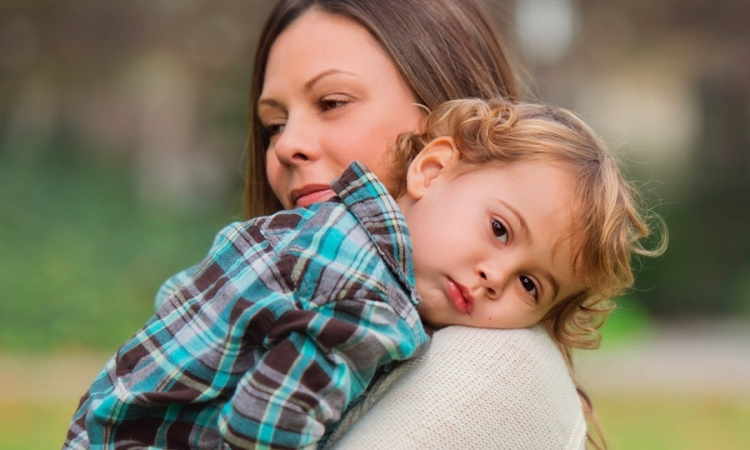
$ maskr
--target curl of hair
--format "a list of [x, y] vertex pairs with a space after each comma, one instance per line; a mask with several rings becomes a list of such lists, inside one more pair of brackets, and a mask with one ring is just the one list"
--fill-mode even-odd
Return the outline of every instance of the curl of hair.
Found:
[[[490, 100], [470, 99], [450, 101], [434, 109], [426, 118], [421, 132], [401, 134], [390, 156], [395, 197], [404, 195], [406, 187], [406, 175], [410, 162], [431, 142], [438, 137], [449, 137], [460, 154], [457, 164], [458, 173], [522, 161], [536, 161], [558, 165], [572, 175], [576, 204], [572, 213], [574, 218], [567, 236], [575, 250], [573, 263], [575, 274], [587, 288], [558, 302], [541, 321], [561, 350], [575, 382], [571, 353], [573, 348], [596, 349], [600, 343], [599, 330], [614, 307], [612, 299], [633, 285], [634, 277], [631, 264], [634, 257], [661, 255], [666, 248], [667, 236], [663, 221], [657, 216], [648, 214], [636, 189], [623, 178], [618, 162], [600, 138], [579, 118], [571, 112], [557, 107], [535, 104], [513, 103], [499, 97]], [[601, 436], [598, 425], [585, 392], [576, 383], [590, 422]], [[651, 235], [652, 224], [659, 228], [661, 241], [653, 248], [647, 248], [644, 242]], [[591, 444], [598, 446], [589, 435]]]
[[390, 156], [395, 197], [405, 194], [406, 173], [411, 162], [427, 144], [440, 137], [449, 137], [459, 153], [458, 172], [522, 161], [536, 161], [558, 165], [572, 175], [576, 204], [573, 212], [574, 222], [566, 239], [570, 239], [576, 250], [573, 263], [576, 275], [587, 289], [557, 303], [543, 320], [553, 337], [566, 347], [595, 348], [599, 342], [598, 330], [614, 306], [609, 299], [633, 285], [634, 278], [630, 260], [636, 255], [655, 256], [663, 252], [666, 241], [650, 250], [642, 243], [652, 232], [636, 189], [623, 178], [617, 161], [600, 138], [576, 115], [564, 109], [540, 104], [513, 103], [500, 97], [489, 100], [469, 99], [451, 101], [439, 106], [426, 117], [422, 131], [402, 134]]

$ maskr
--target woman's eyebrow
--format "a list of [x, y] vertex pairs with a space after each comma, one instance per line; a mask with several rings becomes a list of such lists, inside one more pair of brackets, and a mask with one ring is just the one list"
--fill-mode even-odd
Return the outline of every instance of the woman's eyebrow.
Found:
[[328, 69], [319, 73], [314, 76], [304, 84], [303, 88], [306, 93], [312, 90], [315, 84], [319, 82], [323, 78], [333, 75], [341, 74], [361, 78], [359, 74], [339, 69]]
[[[361, 78], [359, 74], [339, 69], [327, 69], [317, 74], [303, 84], [303, 92], [308, 93], [314, 88], [315, 84], [324, 78], [334, 75], [346, 75], [354, 77]], [[271, 98], [261, 97], [258, 101], [258, 106], [267, 106], [273, 108], [282, 108], [283, 110], [281, 103]]]

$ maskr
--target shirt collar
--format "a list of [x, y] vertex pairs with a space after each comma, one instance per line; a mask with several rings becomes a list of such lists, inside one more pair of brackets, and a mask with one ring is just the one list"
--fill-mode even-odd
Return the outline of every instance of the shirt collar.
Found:
[[419, 301], [415, 289], [415, 280], [411, 250], [411, 242], [406, 222], [396, 202], [376, 176], [360, 163], [355, 161], [346, 169], [338, 179], [332, 182], [331, 187], [340, 199], [355, 216], [367, 231], [371, 239], [381, 256], [398, 276], [400, 280], [412, 293], [415, 301]]

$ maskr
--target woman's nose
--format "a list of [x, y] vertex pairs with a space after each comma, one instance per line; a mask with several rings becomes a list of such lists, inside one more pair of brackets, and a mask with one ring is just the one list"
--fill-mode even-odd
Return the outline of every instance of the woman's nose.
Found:
[[320, 154], [313, 132], [306, 127], [304, 122], [288, 120], [283, 130], [279, 132], [274, 142], [272, 143], [271, 148], [281, 163], [285, 165], [298, 165], [317, 160]]

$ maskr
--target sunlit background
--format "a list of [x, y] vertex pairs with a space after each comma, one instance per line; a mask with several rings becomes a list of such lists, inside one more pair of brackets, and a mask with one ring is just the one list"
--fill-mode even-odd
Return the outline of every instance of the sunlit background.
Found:
[[[170, 275], [200, 260], [220, 226], [241, 217], [248, 92], [255, 38], [273, 2], [258, 0], [212, 2], [195, 0], [103, 1], [4, 0], [0, 6], [0, 449], [59, 448], [78, 399], [110, 354], [150, 316], [157, 287]], [[529, 98], [573, 109], [597, 129], [626, 164], [628, 176], [639, 183], [655, 210], [666, 218], [671, 245], [663, 258], [642, 263], [637, 284], [605, 327], [602, 349], [579, 356], [580, 370], [615, 449], [648, 448], [659, 449], [750, 448], [750, 232], [750, 7], [745, 0], [486, 0], [487, 6], [512, 46]]]

